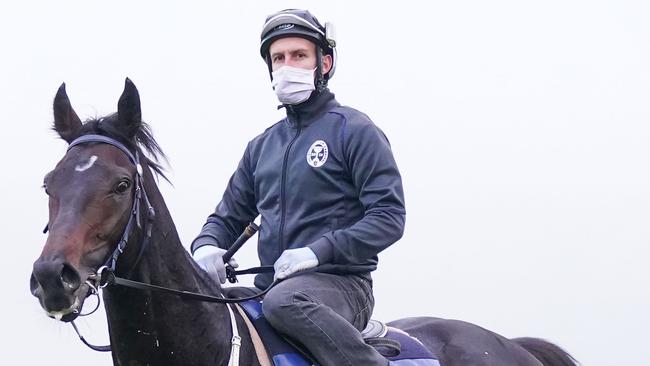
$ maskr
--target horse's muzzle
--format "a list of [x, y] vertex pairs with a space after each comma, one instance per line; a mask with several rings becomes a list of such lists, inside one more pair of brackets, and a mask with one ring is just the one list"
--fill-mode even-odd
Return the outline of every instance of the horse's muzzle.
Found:
[[32, 275], [30, 281], [30, 288], [33, 295], [39, 299], [43, 308], [49, 313], [63, 313], [63, 315], [75, 311], [78, 304], [76, 293], [81, 284], [81, 278], [78, 271], [70, 264], [61, 260], [51, 260], [39, 259], [34, 263]]

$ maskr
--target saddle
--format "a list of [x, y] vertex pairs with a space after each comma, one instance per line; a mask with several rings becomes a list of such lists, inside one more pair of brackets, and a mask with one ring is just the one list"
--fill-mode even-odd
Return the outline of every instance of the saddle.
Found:
[[[261, 365], [286, 366], [311, 366], [316, 364], [313, 357], [306, 349], [290, 339], [284, 337], [273, 329], [264, 316], [261, 302], [257, 300], [250, 300], [239, 304], [237, 308], [245, 319], [254, 342], [259, 360]], [[420, 341], [401, 330], [387, 326], [382, 322], [372, 319], [362, 334], [365, 341], [391, 362], [391, 366], [440, 366], [436, 358]]]

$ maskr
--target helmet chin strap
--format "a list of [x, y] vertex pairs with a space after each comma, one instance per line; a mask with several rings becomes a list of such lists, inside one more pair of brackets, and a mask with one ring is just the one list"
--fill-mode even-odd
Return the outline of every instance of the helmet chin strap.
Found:
[[273, 73], [271, 59], [269, 54], [267, 54], [265, 58], [265, 60], [267, 65], [269, 76], [271, 81], [273, 81], [272, 71]]
[[323, 65], [322, 61], [323, 55], [322, 49], [316, 44], [316, 51], [317, 63], [315, 81], [315, 86], [317, 91], [320, 92], [327, 87], [327, 80], [323, 74], [322, 69], [323, 71]]

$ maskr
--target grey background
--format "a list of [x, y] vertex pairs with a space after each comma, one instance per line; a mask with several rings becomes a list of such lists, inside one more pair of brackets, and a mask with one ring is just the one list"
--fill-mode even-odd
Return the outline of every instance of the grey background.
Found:
[[[71, 327], [46, 318], [28, 289], [28, 276], [46, 238], [40, 232], [47, 219], [47, 198], [40, 188], [42, 178], [65, 152], [66, 145], [51, 132], [52, 100], [60, 83], [66, 81], [71, 100], [81, 118], [113, 113], [127, 75], [140, 89], [144, 117], [170, 159], [172, 185], [161, 186], [186, 247], [219, 199], [248, 141], [282, 116], [258, 52], [259, 30], [266, 14], [286, 7], [305, 7], [337, 25], [340, 55], [337, 73], [330, 86], [340, 101], [366, 112], [387, 133], [403, 175], [407, 201], [407, 228], [403, 239], [380, 255], [380, 268], [375, 274], [377, 305], [374, 318], [386, 320], [413, 315], [427, 315], [467, 320], [509, 337], [538, 336], [560, 344], [586, 365], [643, 364], [648, 356], [649, 292], [650, 195], [648, 101], [650, 94], [650, 6], [645, 1], [409, 1], [389, 2], [332, 0], [327, 2], [250, 1], [224, 2], [107, 1], [7, 2], [0, 5], [0, 112], [2, 124], [1, 232], [4, 243], [0, 268], [4, 291], [0, 309], [4, 317], [0, 338], [5, 359], [21, 360], [19, 364], [111, 364], [110, 356], [89, 351], [76, 338]], [[104, 344], [108, 338], [102, 313], [78, 322], [89, 340]], [[257, 264], [253, 243], [237, 256], [244, 267]]]

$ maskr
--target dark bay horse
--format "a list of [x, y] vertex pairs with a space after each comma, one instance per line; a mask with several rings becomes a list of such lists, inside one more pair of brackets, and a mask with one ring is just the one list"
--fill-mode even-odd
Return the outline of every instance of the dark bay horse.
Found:
[[[72, 108], [63, 84], [59, 89], [54, 101], [54, 130], [72, 146], [44, 180], [45, 191], [49, 196], [49, 233], [40, 257], [35, 261], [30, 282], [31, 290], [49, 316], [65, 322], [74, 321], [92, 288], [89, 280], [116, 251], [117, 246], [128, 242], [115, 265], [115, 274], [135, 280], [167, 287], [217, 296], [221, 294], [221, 287], [196, 265], [181, 243], [171, 216], [157, 187], [154, 174], [163, 175], [157, 159], [165, 157], [141, 117], [139, 94], [133, 83], [127, 79], [115, 114], [82, 123]], [[114, 365], [228, 365], [231, 351], [231, 319], [226, 305], [190, 300], [167, 294], [115, 286], [103, 289]], [[570, 355], [554, 344], [535, 338], [508, 339], [488, 330], [466, 322], [426, 317], [415, 317], [395, 321], [389, 324], [404, 330], [420, 339], [439, 359], [442, 366], [470, 365], [575, 366], [575, 362]], [[250, 336], [242, 318], [236, 313], [236, 321], [241, 337], [240, 365], [258, 365]], [[80, 143], [73, 142], [86, 135], [109, 137], [108, 142], [95, 139]], [[147, 198], [155, 215], [150, 212], [143, 196]], [[133, 217], [137, 217], [137, 224], [130, 225]]]

